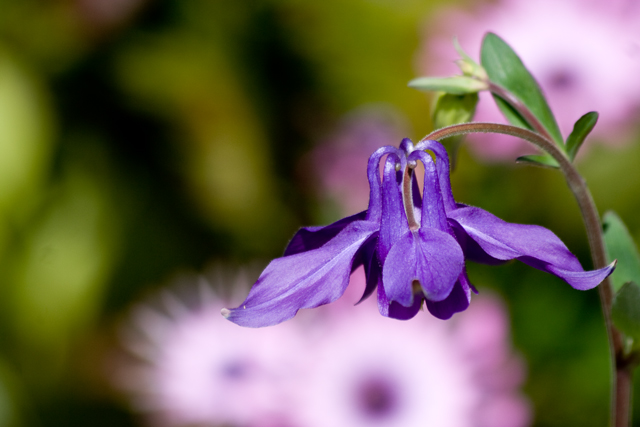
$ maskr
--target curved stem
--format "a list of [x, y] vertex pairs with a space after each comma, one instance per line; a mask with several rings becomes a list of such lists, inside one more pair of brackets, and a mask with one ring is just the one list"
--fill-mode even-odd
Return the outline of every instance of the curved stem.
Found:
[[[450, 126], [435, 131], [423, 138], [437, 140], [453, 136], [474, 133], [496, 133], [510, 135], [524, 139], [532, 143], [551, 155], [557, 162], [579, 206], [583, 219], [591, 252], [592, 260], [595, 268], [602, 268], [607, 265], [605, 248], [601, 225], [597, 208], [585, 181], [564, 153], [552, 140], [546, 136], [546, 132], [542, 135], [523, 128], [509, 125], [489, 123], [476, 123], [472, 122]], [[631, 376], [632, 372], [626, 365], [622, 337], [611, 321], [611, 309], [613, 294], [610, 281], [607, 277], [598, 287], [599, 294], [608, 337], [612, 363], [615, 373], [612, 377], [611, 427], [625, 427], [629, 426], [630, 400], [632, 387]]]
[[495, 83], [488, 81], [489, 91], [503, 99], [515, 109], [531, 126], [535, 131], [546, 138], [550, 141], [553, 141], [553, 138], [542, 124], [532, 112], [516, 97], [510, 92]]

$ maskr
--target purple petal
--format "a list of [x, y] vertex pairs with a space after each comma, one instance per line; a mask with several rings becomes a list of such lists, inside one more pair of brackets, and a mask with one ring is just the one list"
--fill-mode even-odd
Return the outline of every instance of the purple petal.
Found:
[[333, 238], [354, 221], [364, 220], [368, 211], [364, 211], [357, 214], [344, 218], [326, 226], [303, 227], [299, 229], [290, 241], [285, 250], [283, 256], [287, 256], [319, 248]]
[[299, 309], [315, 307], [335, 301], [343, 294], [348, 284], [354, 257], [360, 248], [377, 229], [376, 224], [368, 221], [358, 221], [352, 223], [326, 244], [319, 248], [274, 260], [268, 265], [252, 288], [246, 300], [237, 308], [230, 310], [223, 310], [223, 315], [231, 321], [241, 326], [258, 327], [274, 325], [293, 317]]
[[414, 150], [414, 146], [412, 141], [408, 138], [403, 138], [400, 144], [399, 145], [399, 149], [404, 152], [406, 153], [410, 153]]
[[441, 191], [436, 172], [436, 168], [430, 155], [423, 151], [414, 151], [409, 157], [408, 161], [415, 160], [419, 160], [423, 162], [425, 170], [423, 194], [421, 228], [426, 227], [435, 228], [442, 231], [449, 231], [449, 227], [446, 218]]
[[613, 265], [595, 271], [585, 272], [577, 259], [557, 236], [549, 230], [541, 226], [516, 224], [508, 223], [481, 209], [467, 206], [455, 210], [448, 213], [449, 218], [459, 224], [469, 238], [478, 244], [475, 250], [481, 249], [487, 257], [502, 261], [513, 259], [518, 259], [533, 267], [553, 274], [563, 279], [573, 287], [582, 290], [592, 288], [596, 286], [613, 271]]
[[413, 293], [413, 281], [419, 281], [426, 299], [437, 301], [445, 299], [450, 293], [464, 267], [464, 258], [461, 248], [452, 236], [445, 232], [429, 228], [422, 228], [417, 232], [408, 232], [392, 247], [383, 266], [383, 280], [385, 292], [390, 302], [395, 301], [406, 307], [412, 306], [414, 302]]
[[390, 154], [394, 154], [400, 161], [404, 160], [404, 157], [398, 149], [392, 146], [384, 146], [375, 151], [368, 160], [367, 173], [370, 189], [370, 196], [369, 205], [367, 211], [367, 215], [366, 219], [377, 222], [380, 221], [380, 218], [382, 206], [381, 186], [379, 170], [379, 162], [383, 155]]
[[427, 308], [432, 315], [440, 319], [445, 320], [451, 318], [455, 313], [463, 311], [469, 306], [471, 295], [471, 289], [475, 290], [471, 284], [465, 271], [463, 271], [448, 297], [441, 301], [433, 301], [427, 300], [426, 303]]
[[421, 140], [415, 147], [416, 150], [431, 150], [436, 156], [436, 166], [438, 173], [438, 178], [444, 202], [445, 209], [448, 213], [451, 210], [455, 209], [456, 204], [452, 193], [450, 181], [450, 164], [448, 154], [444, 146], [438, 142], [433, 140]]
[[405, 307], [395, 301], [389, 302], [389, 301], [384, 290], [384, 287], [381, 282], [378, 288], [378, 306], [380, 314], [384, 316], [400, 320], [407, 320], [413, 318], [421, 309], [424, 298], [420, 295], [415, 295], [413, 305], [410, 307]]
[[408, 224], [401, 195], [400, 184], [397, 180], [395, 164], [399, 161], [397, 155], [391, 154], [386, 160], [383, 174], [384, 180], [383, 185], [382, 212], [380, 226], [380, 232], [378, 240], [378, 258], [381, 264], [384, 264], [386, 257], [394, 243], [409, 230]]

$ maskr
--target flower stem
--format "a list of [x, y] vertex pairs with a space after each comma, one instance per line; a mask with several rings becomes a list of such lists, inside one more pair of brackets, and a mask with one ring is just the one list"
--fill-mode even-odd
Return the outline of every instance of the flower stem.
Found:
[[[605, 248], [601, 225], [597, 208], [585, 181], [563, 151], [548, 137], [546, 131], [542, 135], [523, 128], [509, 125], [489, 123], [477, 123], [473, 122], [450, 126], [434, 131], [423, 139], [439, 140], [448, 137], [473, 133], [496, 133], [510, 135], [529, 141], [551, 155], [557, 162], [579, 206], [585, 226], [594, 267], [598, 269], [607, 265]], [[611, 427], [629, 427], [630, 402], [632, 387], [632, 371], [624, 351], [621, 333], [615, 327], [611, 319], [611, 309], [613, 293], [609, 277], [599, 285], [598, 290], [609, 342], [612, 365], [611, 388]]]
[[537, 133], [543, 136], [550, 141], [553, 141], [553, 138], [542, 124], [537, 118], [518, 98], [501, 86], [491, 81], [486, 81], [489, 87], [489, 91], [503, 99], [515, 109]]

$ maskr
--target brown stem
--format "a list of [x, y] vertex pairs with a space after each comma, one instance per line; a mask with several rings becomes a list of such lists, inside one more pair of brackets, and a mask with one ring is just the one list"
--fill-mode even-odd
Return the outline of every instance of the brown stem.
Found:
[[510, 92], [498, 85], [488, 80], [489, 91], [503, 99], [515, 109], [531, 126], [535, 131], [546, 138], [550, 141], [554, 141], [554, 140], [547, 130], [537, 118], [521, 101]]
[[614, 400], [616, 419], [611, 421], [617, 422], [616, 426], [625, 427], [631, 425], [631, 414], [632, 416], [631, 406], [633, 386], [633, 371], [636, 365], [623, 359], [618, 359], [616, 365], [616, 384], [615, 382], [617, 400]]
[[[551, 155], [557, 162], [567, 182], [577, 201], [584, 221], [594, 267], [599, 269], [607, 265], [605, 248], [601, 225], [597, 209], [586, 183], [577, 170], [567, 157], [553, 141], [549, 138], [526, 129], [509, 125], [489, 123], [465, 123], [436, 130], [424, 138], [437, 140], [453, 136], [471, 133], [495, 133], [511, 135], [527, 140]], [[612, 364], [612, 381], [611, 388], [612, 392], [611, 401], [611, 427], [629, 427], [630, 400], [632, 387], [631, 376], [632, 367], [626, 362], [621, 333], [616, 329], [611, 320], [611, 309], [613, 293], [610, 281], [607, 277], [599, 286], [598, 289], [609, 342]]]

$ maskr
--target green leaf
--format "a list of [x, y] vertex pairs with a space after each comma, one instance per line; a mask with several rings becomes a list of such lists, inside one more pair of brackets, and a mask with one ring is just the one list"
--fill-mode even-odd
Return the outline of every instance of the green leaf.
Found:
[[588, 112], [581, 117], [575, 124], [573, 129], [566, 142], [567, 153], [570, 159], [573, 160], [579, 149], [586, 138], [595, 126], [599, 116], [598, 112]]
[[[473, 117], [478, 100], [477, 93], [462, 95], [457, 95], [442, 93], [436, 99], [432, 118], [435, 130], [455, 124], [469, 122]], [[446, 138], [441, 142], [447, 150], [451, 158], [452, 167], [455, 167], [457, 156], [457, 151], [463, 139], [462, 135], [450, 138]]]
[[455, 76], [453, 77], [423, 77], [417, 78], [409, 82], [408, 86], [425, 91], [440, 91], [456, 95], [462, 95], [472, 93], [476, 93], [479, 91], [489, 89], [486, 83], [475, 78], [464, 76]]
[[[491, 81], [509, 91], [526, 106], [541, 123], [558, 145], [563, 146], [563, 139], [555, 119], [536, 81], [526, 68], [516, 53], [499, 37], [492, 33], [487, 33], [483, 40], [481, 51], [481, 62]], [[518, 122], [513, 120], [513, 112], [506, 112], [503, 104], [498, 101], [498, 106], [512, 124], [522, 127], [522, 116]]]
[[611, 276], [614, 292], [618, 290], [626, 283], [632, 281], [640, 284], [640, 258], [636, 247], [632, 238], [622, 220], [612, 211], [606, 212], [603, 218], [604, 238], [608, 262], [612, 262], [616, 258], [618, 261], [616, 269]]
[[554, 158], [547, 154], [543, 155], [530, 155], [518, 157], [515, 162], [532, 164], [538, 166], [550, 168], [560, 168], [557, 162]]
[[620, 289], [614, 297], [611, 314], [614, 325], [626, 335], [632, 338], [636, 341], [640, 340], [640, 287], [634, 282], [626, 282]]

